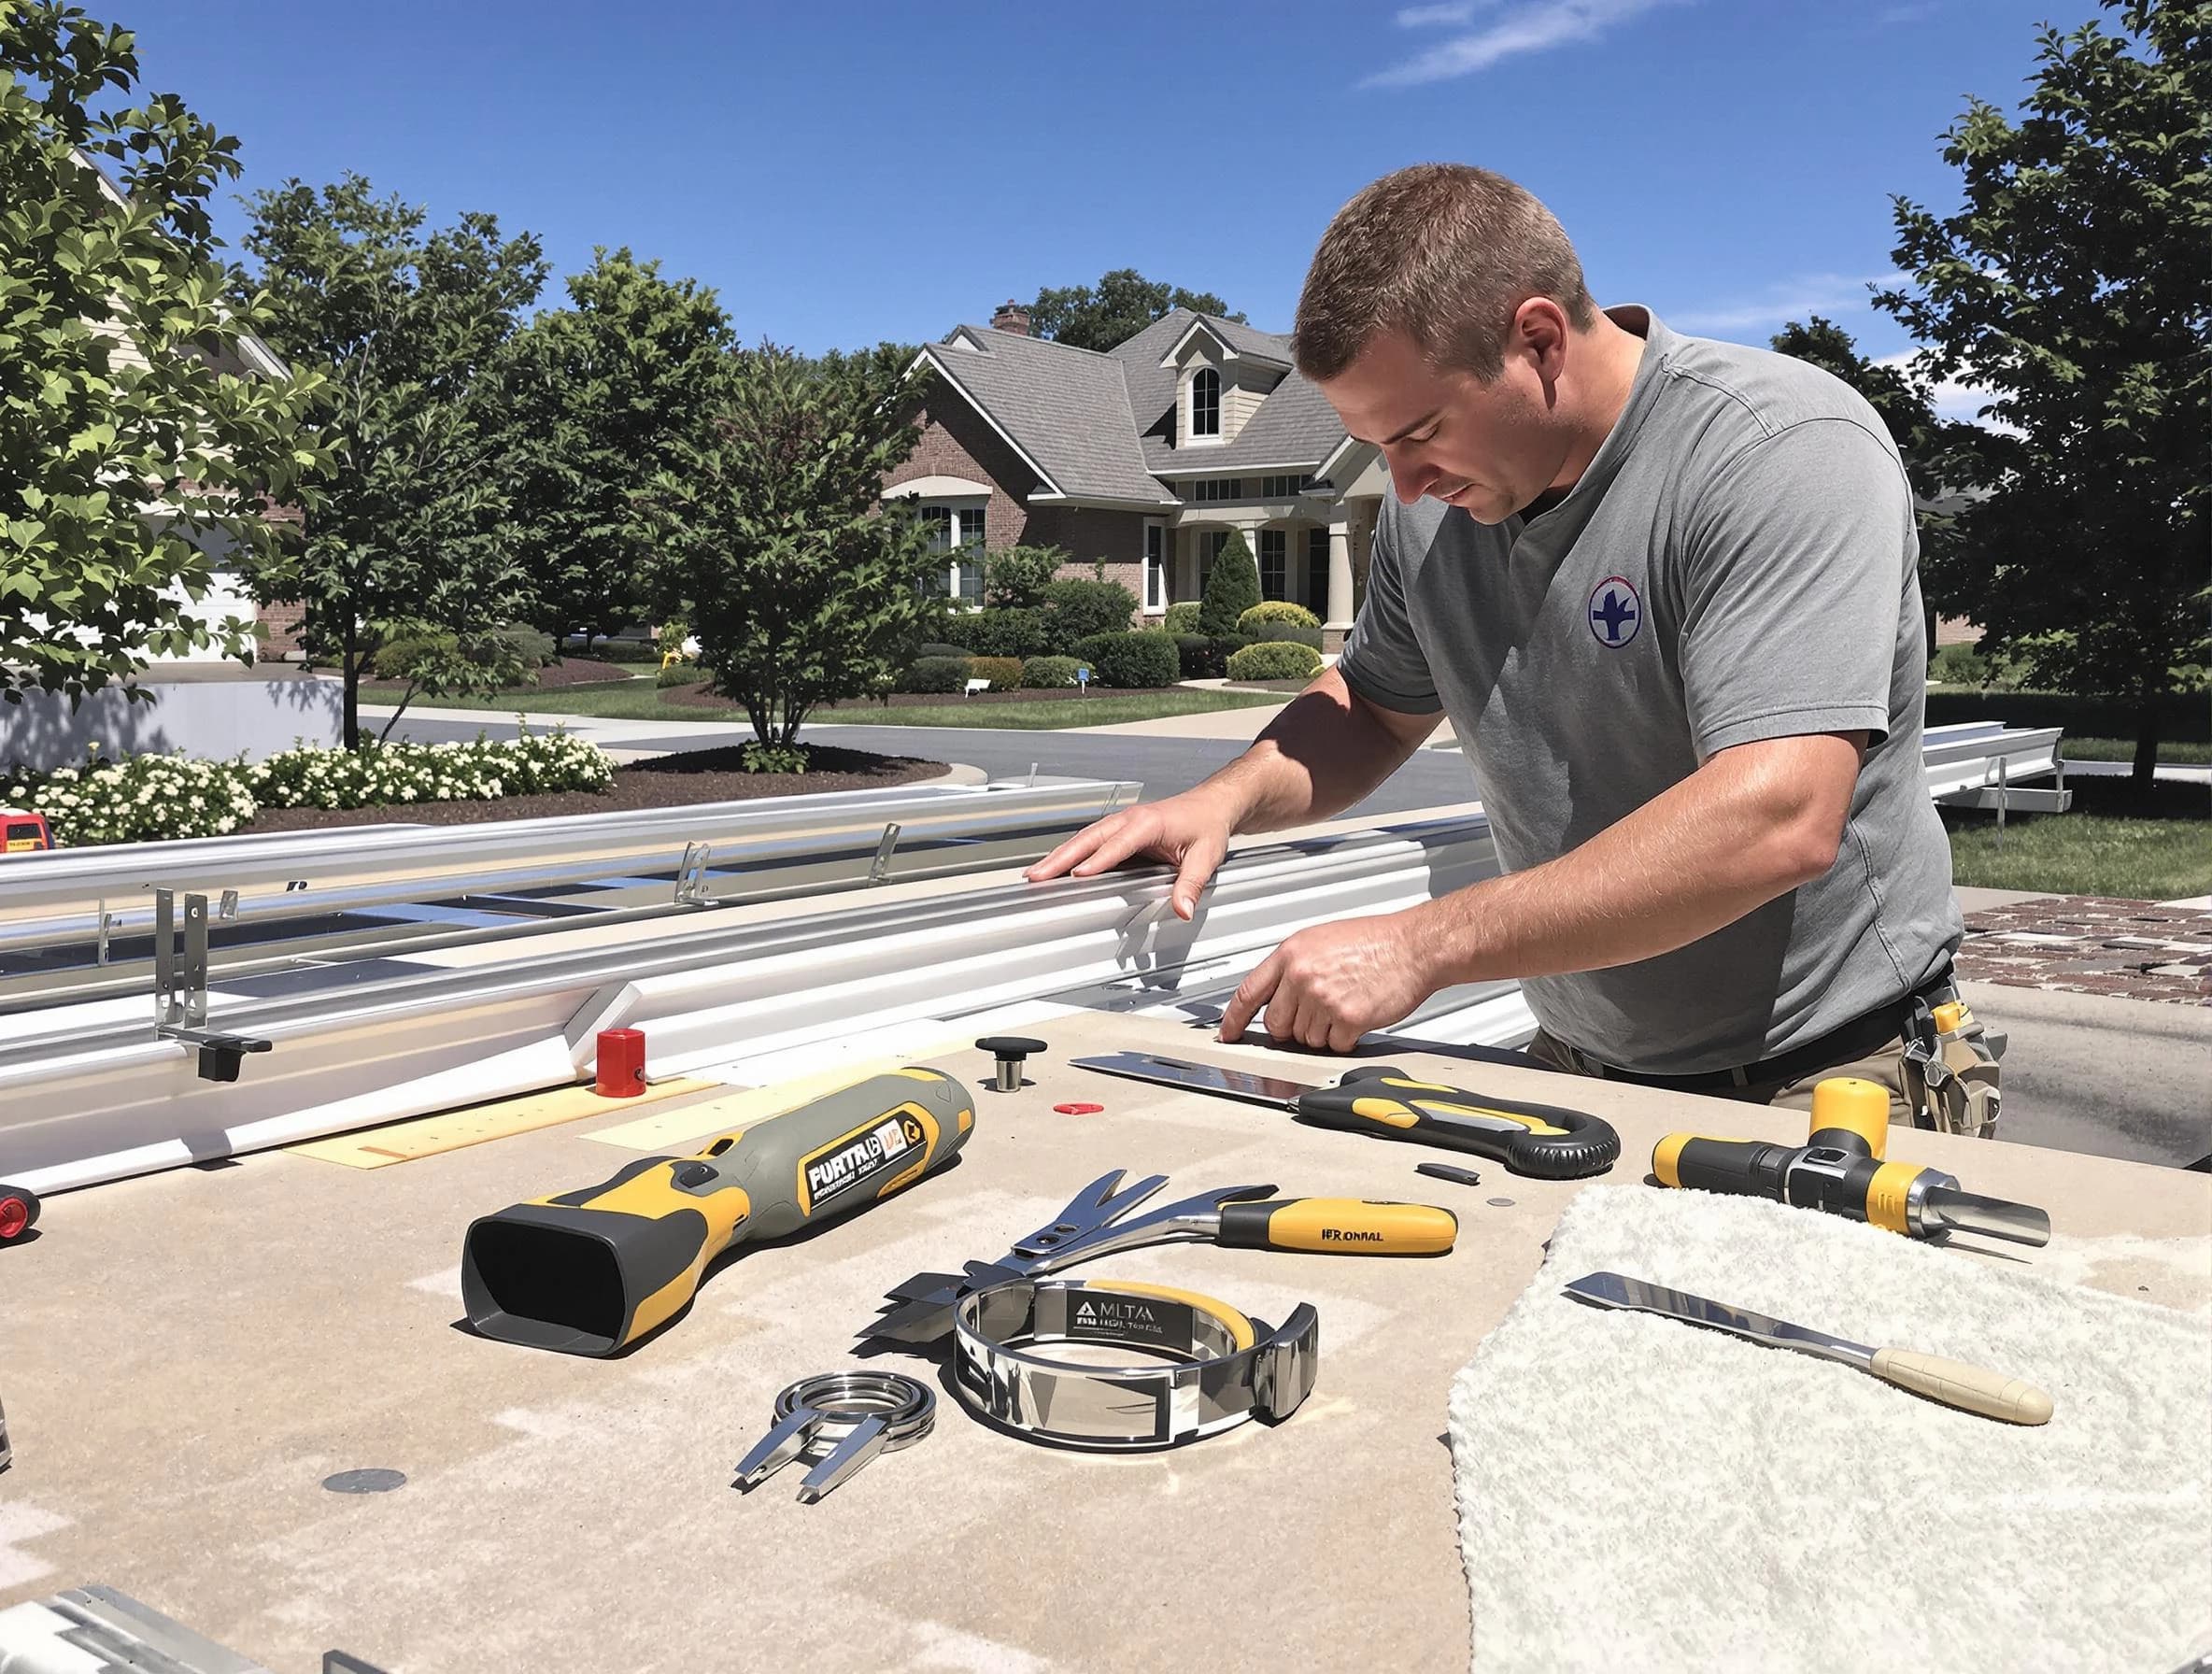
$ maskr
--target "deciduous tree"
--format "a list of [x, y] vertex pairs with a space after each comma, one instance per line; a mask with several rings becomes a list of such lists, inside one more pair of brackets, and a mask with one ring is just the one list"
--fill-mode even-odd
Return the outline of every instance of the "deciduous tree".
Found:
[[1029, 309], [1031, 329], [1039, 335], [1075, 347], [1103, 351], [1112, 349], [1175, 308], [1183, 308], [1244, 324], [1245, 315], [1227, 312], [1226, 304], [1217, 296], [1146, 279], [1133, 267], [1105, 273], [1095, 289], [1087, 286], [1041, 290]]

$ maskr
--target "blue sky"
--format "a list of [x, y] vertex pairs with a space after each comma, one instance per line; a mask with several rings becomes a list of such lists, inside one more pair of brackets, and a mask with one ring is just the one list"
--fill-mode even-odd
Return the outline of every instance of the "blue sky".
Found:
[[[1896, 324], [1867, 307], [1865, 282], [1888, 272], [1893, 192], [1948, 208], [1957, 191], [1937, 138], [1973, 93], [2015, 109], [2045, 21], [2066, 29], [2101, 11], [2091, 0], [1498, 0], [1390, 6], [1354, 0], [1072, 7], [1042, 4], [582, 5], [567, 0], [88, 0], [91, 11], [137, 30], [145, 77], [241, 140], [246, 189], [357, 171], [445, 220], [475, 208], [541, 234], [559, 276], [588, 263], [594, 244], [624, 245], [716, 289], [742, 333], [806, 349], [932, 339], [1039, 287], [1087, 283], [1118, 265], [1219, 295], [1267, 329], [1286, 330], [1312, 248], [1334, 209], [1368, 179], [1416, 160], [1477, 162], [1522, 180], [1553, 206], [1577, 243], [1600, 302], [1647, 302], [1676, 328], [1760, 343], [1786, 319], [1824, 311], [1879, 355], [1908, 347]], [[221, 226], [234, 242], [245, 216], [226, 196]]]

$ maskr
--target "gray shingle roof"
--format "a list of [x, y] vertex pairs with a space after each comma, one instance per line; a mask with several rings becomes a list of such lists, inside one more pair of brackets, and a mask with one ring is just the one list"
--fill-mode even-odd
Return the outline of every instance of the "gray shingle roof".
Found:
[[1238, 351], [1289, 362], [1289, 338], [1177, 308], [1105, 354], [979, 326], [962, 326], [957, 333], [980, 346], [973, 349], [938, 347], [932, 356], [973, 400], [1071, 497], [1179, 504], [1150, 472], [1203, 464], [1210, 474], [1264, 467], [1317, 465], [1344, 437], [1344, 430], [1317, 387], [1293, 370], [1266, 399], [1231, 445], [1203, 450], [1177, 449], [1148, 432], [1176, 403], [1176, 373], [1158, 364], [1170, 348], [1200, 318]]
[[931, 357], [1070, 496], [1170, 504], [1173, 499], [1146, 471], [1122, 362], [1116, 358], [1033, 337], [982, 328], [963, 328], [963, 333], [980, 346], [972, 350], [939, 347]]

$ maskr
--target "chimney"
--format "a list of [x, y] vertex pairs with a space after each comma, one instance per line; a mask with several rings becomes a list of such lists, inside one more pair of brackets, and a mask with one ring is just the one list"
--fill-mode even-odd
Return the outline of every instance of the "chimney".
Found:
[[1009, 299], [993, 313], [990, 322], [992, 329], [1025, 335], [1030, 333], [1030, 316], [1027, 308], [1014, 299]]

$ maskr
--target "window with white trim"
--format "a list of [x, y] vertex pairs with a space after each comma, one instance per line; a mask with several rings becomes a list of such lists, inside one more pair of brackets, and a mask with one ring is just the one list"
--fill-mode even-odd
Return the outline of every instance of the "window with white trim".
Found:
[[1208, 367], [1198, 370], [1192, 378], [1190, 399], [1191, 407], [1190, 427], [1193, 437], [1218, 437], [1221, 433], [1221, 376], [1217, 370]]
[[1167, 553], [1167, 532], [1164, 522], [1148, 518], [1144, 526], [1143, 607], [1146, 612], [1163, 612], [1168, 604]]
[[1244, 485], [1242, 479], [1227, 478], [1195, 479], [1190, 485], [1190, 500], [1195, 503], [1229, 501], [1242, 498]]
[[943, 576], [924, 580], [924, 592], [950, 597], [967, 605], [982, 604], [984, 583], [985, 508], [981, 500], [925, 504], [919, 508], [922, 518], [930, 530], [930, 549], [948, 555]]
[[1302, 475], [1267, 475], [1262, 478], [1260, 497], [1264, 499], [1287, 499], [1295, 496], [1312, 485], [1314, 478], [1311, 473]]
[[1286, 568], [1286, 532], [1279, 528], [1265, 528], [1258, 532], [1257, 562], [1263, 601], [1278, 601], [1285, 598]]

